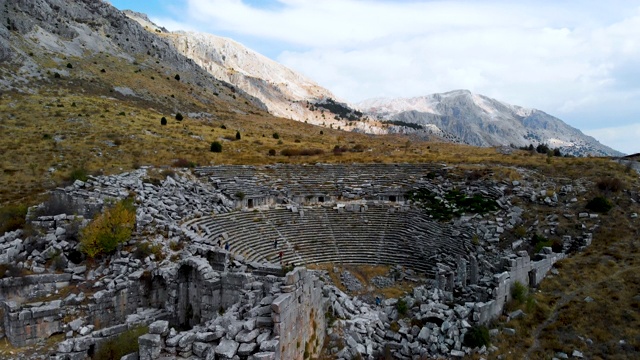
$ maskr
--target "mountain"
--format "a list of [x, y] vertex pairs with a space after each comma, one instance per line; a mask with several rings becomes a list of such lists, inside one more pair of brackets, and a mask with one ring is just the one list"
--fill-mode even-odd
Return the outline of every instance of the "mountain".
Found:
[[366, 113], [377, 119], [398, 125], [421, 126], [427, 131], [438, 134], [446, 138], [476, 146], [495, 146], [508, 145], [523, 146], [545, 144], [552, 148], [559, 148], [563, 154], [582, 156], [590, 155], [599, 156], [619, 156], [623, 154], [602, 144], [595, 139], [568, 125], [561, 120], [542, 111], [508, 104], [467, 90], [456, 90], [456, 91], [411, 98], [383, 99], [374, 99], [366, 100], [356, 105]]
[[156, 33], [171, 43], [182, 54], [192, 60], [216, 78], [229, 83], [260, 100], [265, 104], [271, 114], [280, 117], [327, 126], [335, 122], [337, 116], [346, 120], [357, 120], [363, 115], [355, 111], [346, 103], [337, 99], [330, 91], [298, 73], [230, 39], [209, 34], [183, 31], [170, 32], [151, 22], [145, 14], [124, 10], [125, 14], [142, 25], [145, 29]]

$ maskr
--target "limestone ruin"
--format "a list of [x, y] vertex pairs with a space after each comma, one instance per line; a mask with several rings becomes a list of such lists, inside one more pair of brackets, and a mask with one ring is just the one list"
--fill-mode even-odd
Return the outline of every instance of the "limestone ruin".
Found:
[[[387, 353], [398, 359], [445, 356], [454, 357], [492, 349], [463, 347], [464, 334], [475, 324], [484, 324], [502, 313], [516, 282], [535, 287], [564, 254], [588, 246], [597, 215], [572, 211], [571, 205], [584, 189], [580, 183], [556, 183], [522, 170], [522, 181], [471, 180], [450, 174], [450, 167], [434, 164], [278, 165], [258, 166], [212, 166], [152, 180], [158, 169], [146, 168], [114, 176], [100, 176], [54, 191], [52, 199], [65, 203], [68, 212], [42, 215], [47, 204], [30, 209], [29, 219], [32, 230], [7, 233], [0, 237], [0, 264], [13, 266], [9, 274], [0, 280], [0, 300], [3, 320], [0, 334], [14, 346], [42, 347], [45, 339], [60, 334], [60, 341], [50, 359], [82, 359], [95, 353], [105, 342], [137, 326], [148, 325], [148, 333], [139, 337], [139, 352], [124, 357], [130, 359], [301, 359], [317, 357], [323, 350], [342, 360], [360, 357], [374, 360]], [[89, 267], [78, 251], [78, 231], [106, 202], [134, 195], [137, 211], [135, 236], [127, 244], [106, 261]], [[398, 312], [398, 299], [383, 299], [379, 306], [369, 299], [351, 296], [329, 283], [328, 272], [306, 268], [313, 264], [391, 265], [406, 280], [416, 284], [412, 293], [401, 299], [408, 307], [411, 318], [422, 322], [420, 327]], [[562, 253], [546, 247], [532, 257], [524, 249], [523, 238], [506, 243], [505, 234], [522, 225], [523, 206], [541, 206], [559, 210], [526, 231], [554, 234], [560, 215], [581, 225], [580, 235], [562, 237]], [[448, 221], [440, 221], [407, 197], [418, 189], [427, 189], [450, 208], [457, 206], [447, 200], [447, 192], [455, 189], [468, 197], [476, 195], [494, 201], [498, 208], [483, 214], [465, 213]], [[136, 256], [135, 249], [145, 242], [160, 247], [162, 255]], [[337, 320], [328, 326], [326, 315]]]

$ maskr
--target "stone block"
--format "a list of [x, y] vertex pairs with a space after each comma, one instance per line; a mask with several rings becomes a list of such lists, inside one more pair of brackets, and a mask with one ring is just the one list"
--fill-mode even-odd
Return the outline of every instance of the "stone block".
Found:
[[251, 342], [255, 340], [259, 334], [259, 329], [254, 329], [250, 331], [249, 331], [245, 329], [236, 335], [235, 340], [238, 342], [243, 343], [247, 343]]
[[275, 353], [273, 352], [261, 352], [253, 355], [248, 358], [250, 360], [274, 360], [275, 358]]
[[238, 355], [243, 356], [247, 356], [253, 353], [257, 347], [257, 343], [241, 343], [239, 347], [237, 353]]
[[139, 348], [140, 360], [154, 360], [158, 358], [160, 354], [162, 346], [162, 341], [160, 335], [156, 334], [146, 334], [141, 336], [140, 336], [138, 340], [139, 344]]
[[223, 339], [215, 349], [215, 353], [219, 359], [232, 359], [236, 354], [239, 345], [236, 341], [228, 339]]
[[195, 355], [199, 357], [204, 357], [205, 354], [210, 345], [202, 342], [194, 342], [192, 345], [192, 350]]
[[169, 326], [169, 322], [165, 320], [158, 320], [149, 325], [149, 333], [152, 334], [157, 334], [165, 336], [168, 334], [169, 329], [168, 324]]
[[276, 313], [280, 313], [286, 309], [291, 302], [292, 296], [289, 294], [282, 294], [276, 298], [271, 305], [271, 309]]

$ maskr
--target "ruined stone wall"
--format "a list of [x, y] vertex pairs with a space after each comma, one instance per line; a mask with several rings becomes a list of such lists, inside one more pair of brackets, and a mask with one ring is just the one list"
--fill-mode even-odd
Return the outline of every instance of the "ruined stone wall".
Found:
[[61, 308], [61, 301], [57, 300], [46, 303], [21, 306], [12, 301], [7, 301], [3, 303], [5, 334], [13, 346], [19, 347], [34, 344], [40, 339], [45, 339], [54, 334], [62, 332], [62, 320], [64, 313]]
[[531, 260], [526, 252], [520, 252], [518, 257], [514, 258], [505, 259], [506, 271], [494, 275], [495, 286], [493, 290], [492, 299], [484, 304], [479, 303], [476, 307], [477, 320], [481, 323], [485, 323], [502, 314], [505, 304], [512, 300], [511, 290], [517, 281], [524, 285], [535, 286], [539, 284], [555, 262], [565, 257], [564, 253], [552, 253], [549, 248], [544, 253], [539, 255], [542, 259], [535, 261]]
[[30, 275], [22, 277], [13, 277], [0, 279], [0, 300], [8, 300], [14, 298], [21, 298], [36, 297], [53, 293], [56, 290], [68, 286], [73, 275], [66, 273], [64, 274], [52, 274]]
[[145, 302], [145, 288], [137, 281], [126, 281], [117, 289], [98, 291], [88, 300], [88, 304], [82, 306], [82, 300], [70, 296], [62, 300], [55, 300], [43, 303], [35, 303], [19, 304], [13, 301], [5, 301], [2, 306], [4, 314], [4, 327], [6, 336], [12, 345], [19, 347], [34, 344], [38, 339], [47, 338], [52, 335], [66, 331], [65, 324], [63, 320], [69, 310], [73, 311], [78, 306], [86, 312], [86, 322], [98, 329], [109, 327], [124, 323], [128, 315], [135, 314], [138, 307]]
[[276, 352], [276, 359], [305, 359], [319, 353], [324, 342], [325, 330], [325, 315], [322, 288], [323, 283], [311, 272], [301, 267], [287, 273], [284, 286], [282, 286], [283, 293], [274, 300], [271, 306], [274, 325], [274, 333], [280, 336], [280, 342]]

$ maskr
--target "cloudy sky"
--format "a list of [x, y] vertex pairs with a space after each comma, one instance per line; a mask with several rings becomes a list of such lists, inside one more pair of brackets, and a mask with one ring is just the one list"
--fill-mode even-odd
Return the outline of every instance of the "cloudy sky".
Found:
[[410, 97], [465, 88], [512, 104], [540, 109], [555, 116], [612, 147], [627, 153], [640, 152], [640, 1], [559, 1], [555, 0], [515, 1], [328, 0], [110, 0], [115, 7], [147, 13], [153, 21], [172, 30], [193, 30], [229, 37], [311, 78], [344, 100], [354, 103], [372, 97]]

